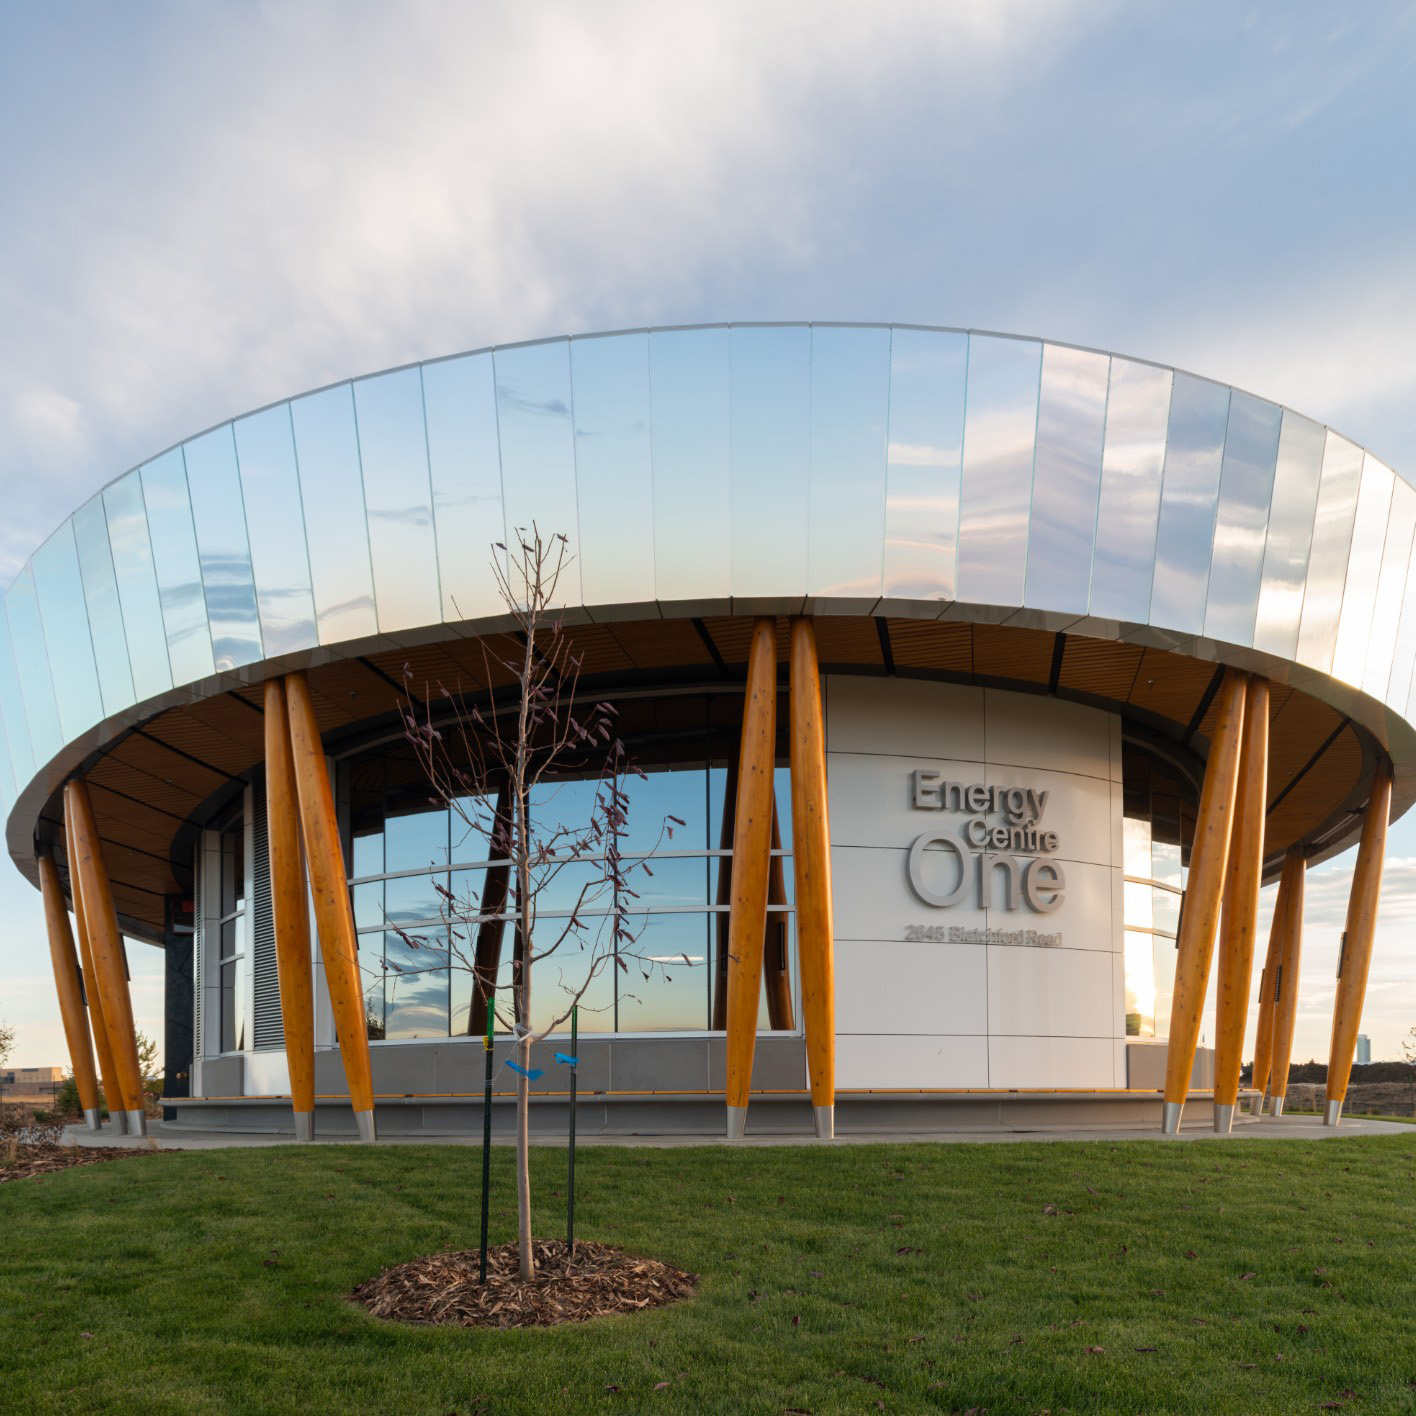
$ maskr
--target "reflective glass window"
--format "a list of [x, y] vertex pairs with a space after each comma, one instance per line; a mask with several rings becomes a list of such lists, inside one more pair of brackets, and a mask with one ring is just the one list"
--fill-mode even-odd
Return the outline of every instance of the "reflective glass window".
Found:
[[389, 1040], [447, 1036], [449, 1031], [450, 974], [445, 930], [436, 928], [399, 934], [390, 930], [384, 934], [384, 1037]]
[[1388, 521], [1379, 577], [1370, 622], [1370, 632], [1362, 687], [1365, 692], [1380, 699], [1385, 699], [1393, 668], [1398, 628], [1402, 610], [1416, 519], [1416, 492], [1403, 480], [1394, 476]]
[[1175, 953], [1186, 872], [1198, 803], [1198, 790], [1188, 775], [1146, 748], [1129, 741], [1123, 745], [1123, 902], [1126, 1035], [1160, 1039], [1167, 1035], [1175, 969]]
[[1109, 359], [1104, 355], [1049, 344], [1044, 346], [1024, 604], [1084, 615], [1088, 607], [1106, 417]]
[[34, 774], [37, 766], [32, 748], [27, 717], [6, 615], [0, 614], [0, 713], [4, 720], [6, 743], [17, 789], [26, 785]]
[[9, 750], [4, 711], [0, 706], [0, 821], [7, 819], [15, 801], [17, 793], [12, 760]]
[[958, 600], [978, 604], [1021, 605], [1025, 580], [1042, 346], [1037, 342], [971, 334], [969, 342], [967, 405], [963, 450], [958, 567]]
[[216, 669], [220, 672], [258, 661], [263, 655], [254, 579], [233, 430], [229, 424], [186, 443], [183, 450]]
[[810, 328], [796, 326], [736, 327], [732, 330], [731, 493], [732, 590], [735, 596], [775, 595], [806, 590], [810, 435]]
[[434, 623], [441, 617], [441, 603], [420, 372], [416, 366], [357, 381], [353, 386], [378, 624], [384, 633]]
[[140, 471], [133, 471], [104, 489], [103, 501], [136, 699], [141, 703], [173, 687], [173, 680], [147, 520]]
[[1326, 673], [1330, 668], [1335, 645], [1363, 461], [1362, 449], [1329, 431], [1325, 443], [1298, 644], [1298, 660]]
[[811, 330], [811, 416], [808, 592], [855, 597], [874, 603], [880, 596], [886, 494], [891, 330], [884, 328], [859, 328], [816, 325]]
[[[572, 554], [580, 555], [568, 340], [557, 341], [495, 350], [494, 356], [506, 526], [504, 541], [514, 554], [522, 535], [529, 536], [534, 525], [545, 543], [558, 534], [568, 537]], [[558, 597], [564, 604], [579, 601], [579, 561], [567, 566]]]
[[135, 692], [102, 498], [96, 495], [76, 513], [72, 522], [104, 713], [110, 715], [134, 703]]
[[1276, 463], [1282, 410], [1275, 405], [1235, 391], [1230, 399], [1204, 620], [1204, 632], [1207, 637], [1247, 646], [1253, 640]]
[[310, 568], [289, 404], [283, 403], [238, 420], [233, 427], [261, 633], [266, 655], [271, 658], [318, 644]]
[[1170, 629], [1199, 633], [1203, 630], [1205, 597], [1211, 564], [1217, 503], [1230, 397], [1229, 388], [1182, 373], [1176, 373], [1172, 396], [1155, 551], [1155, 566], [1150, 607], [1150, 623]]
[[1342, 597], [1342, 605], [1331, 671], [1335, 677], [1360, 688], [1374, 613], [1378, 579], [1386, 543], [1394, 480], [1393, 472], [1368, 454], [1364, 458], [1353, 530], [1351, 550]]
[[1285, 410], [1282, 417], [1253, 647], [1291, 660], [1296, 653], [1326, 431], [1318, 424]]
[[1145, 623], [1149, 616], [1152, 576], [1173, 376], [1171, 371], [1115, 357], [1111, 364], [1100, 493], [1092, 573], [1091, 614], [1136, 623]]
[[71, 741], [104, 717], [89, 620], [72, 525], [67, 521], [37, 550], [31, 562], [62, 732], [66, 741]]
[[654, 512], [650, 441], [649, 342], [645, 333], [575, 339], [570, 344], [575, 436], [575, 470], [579, 513], [580, 581], [587, 604], [629, 604], [654, 600]]
[[884, 594], [892, 598], [949, 600], [954, 598], [968, 347], [965, 333], [896, 328], [892, 332], [884, 571]]
[[[1392, 657], [1390, 676], [1384, 699], [1394, 710], [1406, 717], [1406, 707], [1416, 659], [1416, 556], [1409, 566], [1406, 584], [1401, 593], [1402, 603], [1398, 630]], [[1416, 552], [1416, 541], [1412, 548]]]
[[32, 569], [27, 564], [18, 572], [5, 595], [4, 605], [36, 766], [43, 765], [56, 755], [64, 743], [40, 616]]
[[213, 649], [182, 453], [178, 447], [141, 468], [143, 494], [152, 544], [152, 550], [174, 683], [180, 686], [210, 676], [214, 671]]
[[290, 404], [312, 586], [320, 644], [328, 644], [375, 634], [378, 628], [369, 555], [369, 540], [351, 387], [347, 383], [296, 399]]
[[246, 917], [246, 834], [243, 816], [238, 815], [222, 828], [217, 836], [216, 882], [220, 1035], [221, 1052], [245, 1050], [248, 990], [248, 961]]
[[730, 478], [730, 331], [726, 328], [655, 332], [650, 335], [651, 420], [655, 581], [658, 599], [666, 601], [729, 596]]
[[454, 622], [503, 611], [491, 569], [496, 544], [505, 542], [501, 473], [493, 361], [490, 352], [430, 363], [423, 368], [424, 402], [444, 620]]

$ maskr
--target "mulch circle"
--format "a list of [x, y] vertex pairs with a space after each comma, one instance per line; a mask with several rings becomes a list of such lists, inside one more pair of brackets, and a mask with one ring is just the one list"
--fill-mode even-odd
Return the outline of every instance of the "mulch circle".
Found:
[[0, 1183], [38, 1177], [73, 1167], [157, 1153], [151, 1148], [89, 1148], [49, 1143], [34, 1144], [22, 1143], [15, 1148], [15, 1159], [10, 1159], [10, 1149], [4, 1142], [0, 1142]]
[[518, 1247], [513, 1242], [488, 1249], [488, 1282], [479, 1283], [479, 1250], [432, 1254], [394, 1267], [355, 1288], [350, 1296], [377, 1317], [412, 1323], [501, 1328], [556, 1325], [665, 1305], [692, 1297], [698, 1277], [653, 1259], [643, 1259], [592, 1241], [577, 1240], [572, 1253], [564, 1241], [533, 1241], [537, 1275], [530, 1282], [519, 1279]]

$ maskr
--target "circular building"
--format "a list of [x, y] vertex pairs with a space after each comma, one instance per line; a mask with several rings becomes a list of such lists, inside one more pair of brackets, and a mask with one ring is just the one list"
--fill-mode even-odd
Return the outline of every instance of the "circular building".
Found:
[[[579, 995], [576, 1071], [583, 1127], [705, 1129], [760, 1127], [889, 1127], [1146, 1117], [1231, 1122], [1243, 1057], [1282, 1110], [1298, 975], [1303, 867], [1361, 840], [1333, 1028], [1330, 1120], [1337, 1121], [1361, 1015], [1386, 825], [1416, 793], [1416, 739], [1410, 719], [1416, 599], [1408, 590], [1416, 489], [1369, 453], [1315, 421], [1240, 390], [1156, 364], [1031, 338], [909, 326], [801, 324], [641, 330], [498, 347], [347, 381], [234, 419], [170, 449], [107, 485], [52, 534], [10, 585], [0, 621], [0, 784], [10, 856], [45, 892], [60, 1000], [81, 1089], [101, 1075], [114, 1111], [142, 1124], [120, 932], [166, 950], [170, 1116], [201, 1127], [419, 1132], [480, 1126], [487, 989], [510, 990], [519, 893], [486, 829], [488, 787], [437, 791], [408, 725], [514, 717], [524, 627], [498, 589], [526, 536], [564, 537], [571, 557], [555, 591], [585, 701], [608, 702], [637, 769], [614, 849], [640, 871], [621, 950], [611, 900], [577, 893], [575, 870], [537, 896], [537, 932], [568, 927], [577, 947], [537, 965], [535, 1124], [559, 1127], [570, 1074], [562, 1014]], [[539, 782], [527, 805], [547, 837], [583, 822], [594, 775], [572, 768]], [[1259, 882], [1283, 875], [1272, 938], [1254, 939]], [[501, 1017], [494, 1092], [514, 1092], [508, 1019]], [[1243, 1037], [1252, 990], [1261, 994], [1259, 1037]]]

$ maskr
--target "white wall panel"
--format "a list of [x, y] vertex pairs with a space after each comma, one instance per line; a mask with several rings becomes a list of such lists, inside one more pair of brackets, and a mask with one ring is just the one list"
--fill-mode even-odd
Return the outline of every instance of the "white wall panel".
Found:
[[989, 1086], [988, 1039], [983, 1036], [925, 1036], [903, 1035], [885, 1036], [839, 1035], [836, 1050], [836, 1079], [838, 1092], [854, 1090], [981, 1088]]
[[1062, 1038], [995, 1036], [988, 1039], [990, 1087], [999, 1088], [1077, 1088], [1110, 1087], [1115, 1085], [1115, 1048], [1112, 1040], [1104, 1038]]
[[[985, 752], [983, 708], [984, 689], [903, 679], [879, 679], [834, 675], [826, 679], [827, 749], [836, 752], [890, 753], [907, 756], [939, 757], [959, 761], [983, 761]], [[881, 737], [881, 722], [888, 717], [889, 737]]]
[[943, 1034], [960, 1035], [981, 1032], [988, 998], [988, 967], [985, 947], [974, 945], [838, 940], [835, 953], [837, 1034]]
[[[990, 1035], [1021, 1035], [1044, 1037], [1115, 1037], [1119, 1022], [1112, 1004], [1112, 954], [1102, 952], [989, 946], [987, 950], [988, 1028]], [[1033, 1077], [1032, 1084], [1040, 1084], [1041, 1078]]]
[[985, 753], [989, 763], [1111, 778], [1110, 725], [1115, 716], [1081, 704], [992, 689], [984, 689]]

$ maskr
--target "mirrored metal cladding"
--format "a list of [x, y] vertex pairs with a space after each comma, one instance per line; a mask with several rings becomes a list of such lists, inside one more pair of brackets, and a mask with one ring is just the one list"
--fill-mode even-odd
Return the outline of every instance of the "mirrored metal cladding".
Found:
[[492, 547], [532, 523], [567, 536], [575, 558], [562, 597], [585, 612], [686, 614], [794, 609], [1043, 622], [1225, 657], [1257, 650], [1278, 678], [1286, 660], [1318, 695], [1361, 705], [1385, 741], [1399, 735], [1416, 773], [1416, 742], [1404, 722], [1416, 667], [1416, 490], [1384, 464], [1318, 423], [1222, 384], [1129, 358], [1014, 336], [915, 327], [796, 324], [640, 330], [499, 347], [381, 373], [291, 399], [201, 434], [114, 481], [51, 536], [8, 588], [0, 621], [0, 795], [8, 809], [53, 762], [67, 763], [177, 691], [216, 692], [224, 675], [263, 678], [264, 665], [497, 616]]

